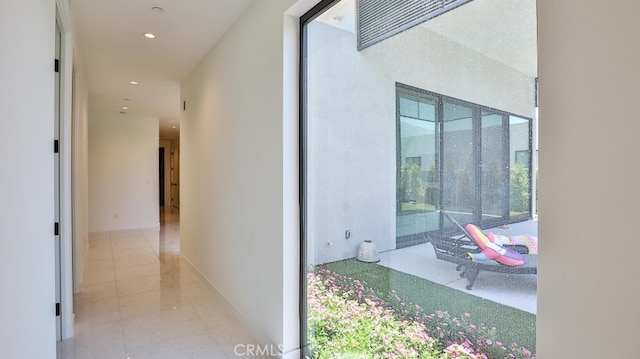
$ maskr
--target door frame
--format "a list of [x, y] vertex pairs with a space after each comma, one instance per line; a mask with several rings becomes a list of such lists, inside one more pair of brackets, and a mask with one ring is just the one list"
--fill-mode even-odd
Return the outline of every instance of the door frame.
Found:
[[171, 153], [171, 194], [170, 205], [175, 208], [180, 209], [180, 147], [179, 143], [172, 146]]
[[165, 164], [165, 147], [160, 146], [159, 149], [159, 201], [160, 207], [164, 207], [166, 198], [165, 193], [165, 169], [166, 171]]
[[74, 336], [73, 289], [73, 273], [72, 198], [71, 173], [72, 113], [73, 53], [71, 32], [72, 26], [70, 11], [67, 1], [61, 0], [56, 0], [56, 21], [59, 27], [61, 34], [59, 69], [60, 73], [59, 100], [59, 111], [60, 127], [59, 131], [60, 195], [59, 199], [60, 217], [59, 223], [60, 243], [60, 302], [61, 336], [58, 340], [64, 340]]
[[[54, 219], [56, 223], [54, 237], [54, 242], [55, 290], [56, 312], [56, 340], [60, 342], [62, 335], [61, 317], [59, 313], [61, 298], [61, 270], [62, 266], [61, 261], [61, 244], [59, 229], [59, 224], [61, 220], [60, 206], [61, 192], [60, 173], [61, 169], [59, 145], [55, 145], [56, 149], [54, 153]], [[61, 88], [60, 83], [61, 71], [56, 65], [54, 85], [54, 140], [59, 144], [60, 136], [60, 107], [61, 103], [60, 96], [60, 92]], [[56, 19], [55, 28], [55, 57], [57, 62], [61, 57], [61, 30], [58, 22]]]

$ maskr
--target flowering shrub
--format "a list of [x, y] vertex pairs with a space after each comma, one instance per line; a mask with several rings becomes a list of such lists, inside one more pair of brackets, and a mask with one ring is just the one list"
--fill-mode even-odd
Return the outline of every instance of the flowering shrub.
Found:
[[446, 359], [457, 358], [470, 359], [509, 358], [527, 359], [536, 358], [531, 352], [515, 343], [507, 346], [495, 338], [495, 328], [489, 328], [483, 324], [471, 323], [471, 314], [467, 313], [461, 318], [452, 317], [446, 312], [438, 312], [428, 315], [417, 305], [403, 302], [394, 290], [387, 294], [377, 293], [364, 282], [347, 277], [325, 269], [320, 269], [308, 275], [308, 342], [313, 358], [321, 359], [346, 358], [401, 358]]

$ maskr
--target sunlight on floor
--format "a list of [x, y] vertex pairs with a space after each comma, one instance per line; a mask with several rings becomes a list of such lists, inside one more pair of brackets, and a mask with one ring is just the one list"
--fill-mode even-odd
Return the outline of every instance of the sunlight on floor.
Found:
[[75, 337], [58, 344], [58, 359], [76, 359], [99, 358], [103, 359], [222, 358], [236, 358], [236, 345], [256, 345], [255, 340], [240, 324], [225, 304], [208, 290], [180, 259], [179, 212], [175, 209], [164, 211], [161, 216], [162, 228], [126, 230], [91, 234], [82, 292], [74, 296], [75, 314]]

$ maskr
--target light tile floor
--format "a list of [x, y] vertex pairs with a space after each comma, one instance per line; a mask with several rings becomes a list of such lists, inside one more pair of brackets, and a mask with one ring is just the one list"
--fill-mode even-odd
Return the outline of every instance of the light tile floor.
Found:
[[254, 339], [242, 326], [223, 302], [210, 292], [180, 259], [179, 212], [175, 209], [167, 209], [161, 212], [161, 228], [94, 233], [90, 235], [88, 254], [81, 292], [74, 297], [75, 319], [74, 338], [58, 343], [58, 359], [161, 359], [256, 358], [246, 354], [246, 345], [257, 345]]

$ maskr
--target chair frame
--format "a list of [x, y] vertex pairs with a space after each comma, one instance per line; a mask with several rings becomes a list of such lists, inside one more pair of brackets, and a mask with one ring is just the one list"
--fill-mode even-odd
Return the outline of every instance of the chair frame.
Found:
[[438, 259], [457, 264], [456, 270], [461, 272], [460, 277], [467, 278], [468, 282], [466, 289], [471, 290], [475, 282], [480, 271], [485, 271], [512, 274], [537, 274], [537, 255], [533, 254], [528, 254], [528, 250], [526, 246], [517, 245], [508, 247], [521, 253], [525, 258], [525, 264], [518, 266], [507, 266], [494, 261], [475, 261], [470, 258], [469, 253], [481, 253], [480, 248], [476, 245], [471, 236], [462, 225], [447, 213], [443, 211], [444, 217], [457, 227], [461, 234], [443, 235], [445, 234], [429, 234], [429, 239], [433, 246]]

